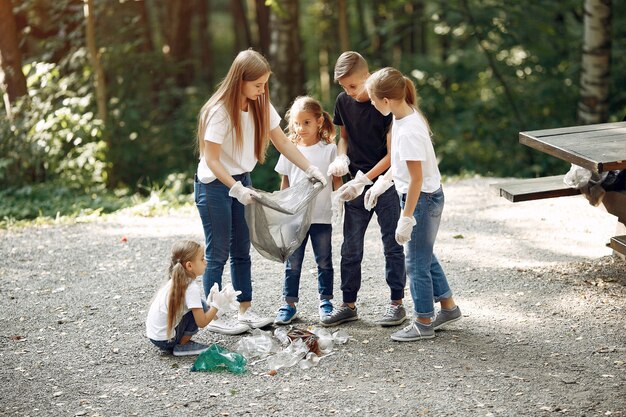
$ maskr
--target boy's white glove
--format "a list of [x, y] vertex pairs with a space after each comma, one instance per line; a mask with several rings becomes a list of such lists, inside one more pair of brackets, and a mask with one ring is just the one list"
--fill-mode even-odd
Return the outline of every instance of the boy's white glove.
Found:
[[403, 245], [411, 240], [411, 234], [416, 222], [414, 217], [401, 216], [398, 221], [396, 230], [395, 234], [395, 238], [398, 244]]
[[358, 171], [355, 178], [343, 185], [337, 190], [340, 194], [340, 199], [344, 201], [350, 201], [361, 195], [366, 185], [371, 185], [372, 181], [364, 174], [360, 171]]
[[350, 161], [346, 154], [343, 154], [336, 157], [334, 161], [330, 164], [326, 175], [340, 177], [346, 175], [350, 169], [348, 168]]
[[231, 188], [229, 192], [229, 196], [235, 198], [240, 202], [245, 205], [251, 204], [254, 200], [253, 197], [259, 197], [259, 194], [251, 188], [245, 187], [243, 185], [240, 181], [237, 181]]
[[343, 202], [340, 197], [340, 193], [338, 190], [331, 193], [331, 204], [332, 218], [331, 223], [334, 228], [340, 226], [343, 219], [343, 215], [344, 207]]
[[369, 212], [376, 206], [378, 197], [388, 190], [393, 184], [393, 182], [385, 177], [386, 176], [380, 175], [374, 184], [366, 193], [364, 199], [364, 206]]
[[327, 180], [326, 178], [319, 169], [319, 168], [313, 165], [310, 165], [305, 172], [308, 178], [313, 179], [315, 179], [319, 181], [325, 186], [327, 185]]
[[241, 294], [241, 291], [235, 291], [233, 287], [229, 284], [220, 291], [217, 289], [219, 288], [216, 282], [211, 289], [207, 298], [207, 302], [208, 302], [210, 306], [216, 308], [220, 313], [220, 314], [224, 312], [238, 309], [239, 305], [236, 299], [237, 295]]

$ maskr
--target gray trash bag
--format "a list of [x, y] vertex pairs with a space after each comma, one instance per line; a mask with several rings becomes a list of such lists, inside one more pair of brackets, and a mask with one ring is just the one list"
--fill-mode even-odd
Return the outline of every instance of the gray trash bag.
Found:
[[284, 263], [288, 258], [302, 243], [311, 223], [311, 215], [315, 198], [324, 187], [320, 181], [305, 179], [286, 189], [270, 193], [259, 190], [255, 190], [261, 197], [255, 199], [255, 204], [245, 205], [245, 217], [249, 229], [251, 243], [261, 255], [268, 259]]

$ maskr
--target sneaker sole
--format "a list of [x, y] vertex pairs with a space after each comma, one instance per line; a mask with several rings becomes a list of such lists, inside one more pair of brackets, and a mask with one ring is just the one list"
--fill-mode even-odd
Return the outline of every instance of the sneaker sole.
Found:
[[206, 329], [211, 332], [216, 333], [227, 335], [236, 335], [244, 333], [250, 330], [249, 326], [233, 329], [226, 329], [218, 328], [207, 326]]
[[435, 334], [428, 336], [420, 336], [409, 338], [399, 337], [392, 335], [390, 336], [392, 340], [400, 342], [409, 342], [422, 340], [435, 338]]
[[324, 327], [331, 327], [339, 325], [347, 322], [354, 321], [358, 320], [358, 316], [354, 316], [356, 317], [351, 317], [341, 320], [331, 323], [320, 322], [320, 324]]
[[198, 355], [203, 352], [207, 350], [209, 348], [207, 348], [197, 351], [176, 352], [173, 352], [173, 356], [181, 357], [182, 356], [193, 356]]
[[275, 319], [273, 323], [275, 324], [282, 325], [290, 324], [291, 322], [297, 318], [298, 314], [297, 312], [288, 320], [279, 320]]
[[405, 317], [399, 320], [393, 321], [386, 321], [384, 322], [380, 321], [376, 323], [382, 327], [386, 327], [397, 326], [403, 323], [407, 320], [407, 319], [406, 315]]
[[462, 316], [459, 316], [459, 317], [446, 321], [435, 327], [433, 327], [434, 330], [438, 330], [449, 324], [456, 322], [460, 320], [461, 320]]
[[269, 321], [258, 323], [260, 324], [256, 324], [243, 322], [241, 322], [249, 327], [249, 328], [254, 329], [259, 328], [263, 328], [268, 326], [274, 324], [274, 320], [270, 319], [268, 319]]

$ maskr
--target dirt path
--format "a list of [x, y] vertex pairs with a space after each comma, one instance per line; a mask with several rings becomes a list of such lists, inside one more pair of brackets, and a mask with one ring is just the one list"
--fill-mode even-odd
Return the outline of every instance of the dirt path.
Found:
[[[374, 324], [388, 298], [383, 272], [382, 248], [375, 221], [368, 231], [359, 306], [360, 321], [343, 326], [352, 339], [312, 369], [288, 368], [271, 377], [263, 363], [253, 366], [242, 377], [226, 373], [189, 373], [193, 359], [162, 355], [144, 338], [144, 321], [150, 299], [162, 281], [171, 242], [186, 237], [203, 241], [198, 215], [190, 208], [165, 217], [147, 218], [118, 215], [103, 222], [0, 231], [0, 377], [0, 415], [172, 416], [305, 415], [545, 416], [626, 416], [626, 263], [611, 256], [604, 244], [614, 231], [615, 219], [578, 197], [512, 204], [493, 195], [487, 186], [493, 179], [471, 179], [445, 184], [446, 206], [436, 249], [465, 318], [430, 341], [400, 344], [388, 339], [393, 329], [382, 329]], [[283, 266], [253, 254], [255, 310], [273, 315], [280, 305]], [[317, 308], [312, 257], [307, 253], [301, 292], [299, 327], [317, 325]], [[203, 333], [197, 339], [233, 348], [239, 338]], [[334, 268], [339, 269], [340, 234], [334, 233]], [[335, 293], [340, 300], [339, 275], [335, 273]]]

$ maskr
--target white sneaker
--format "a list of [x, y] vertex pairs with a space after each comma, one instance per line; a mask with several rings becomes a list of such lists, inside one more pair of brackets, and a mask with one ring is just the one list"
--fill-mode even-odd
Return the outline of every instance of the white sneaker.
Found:
[[273, 323], [274, 319], [267, 317], [261, 317], [256, 314], [252, 311], [249, 307], [243, 314], [241, 313], [238, 314], [238, 318], [239, 322], [244, 324], [252, 328], [261, 328], [269, 325]]
[[221, 317], [215, 317], [206, 327], [206, 329], [212, 332], [224, 334], [229, 335], [235, 335], [243, 333], [250, 330], [250, 326], [238, 320], [232, 319], [228, 319]]

